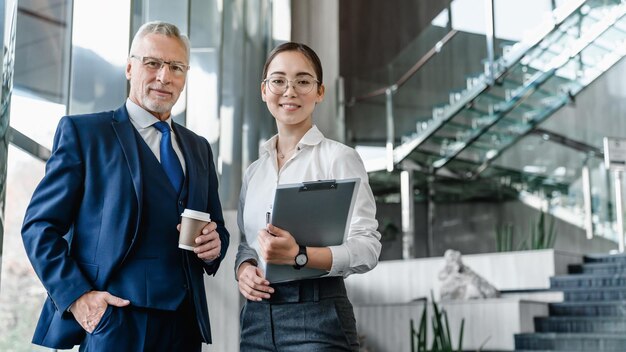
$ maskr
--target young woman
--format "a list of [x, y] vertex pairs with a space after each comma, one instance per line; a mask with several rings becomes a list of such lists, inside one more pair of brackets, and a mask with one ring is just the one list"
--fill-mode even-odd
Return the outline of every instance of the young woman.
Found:
[[[381, 247], [375, 214], [375, 203], [363, 164], [355, 150], [337, 142], [325, 138], [313, 123], [312, 115], [317, 103], [322, 102], [324, 95], [321, 63], [315, 52], [307, 46], [299, 43], [286, 43], [274, 48], [265, 63], [261, 85], [261, 96], [276, 121], [278, 133], [262, 146], [261, 156], [246, 171], [241, 192], [238, 219], [242, 240], [238, 250], [235, 270], [240, 292], [247, 300], [241, 314], [241, 351], [358, 351], [359, 346], [353, 309], [347, 297], [343, 279], [351, 274], [367, 272], [377, 265]], [[361, 178], [347, 239], [342, 245], [329, 247], [301, 247], [288, 231], [265, 223], [265, 213], [272, 204], [277, 185], [327, 179], [357, 178]], [[329, 274], [320, 278], [273, 284], [266, 280], [262, 268], [264, 263], [307, 267], [326, 270]]]

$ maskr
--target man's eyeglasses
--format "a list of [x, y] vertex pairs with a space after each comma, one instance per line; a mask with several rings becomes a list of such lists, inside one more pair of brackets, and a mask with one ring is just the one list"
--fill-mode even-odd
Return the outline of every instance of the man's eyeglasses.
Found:
[[270, 77], [262, 81], [267, 85], [269, 89], [273, 94], [280, 95], [284, 94], [288, 89], [289, 83], [297, 94], [301, 94], [304, 95], [310, 93], [313, 89], [316, 83], [319, 84], [320, 82], [315, 79], [311, 77], [299, 77], [293, 80], [289, 80], [285, 77], [279, 76], [273, 76], [275, 77]]
[[130, 55], [130, 57], [140, 60], [144, 66], [149, 70], [154, 71], [158, 71], [166, 64], [168, 65], [171, 73], [177, 76], [184, 76], [189, 69], [191, 67], [181, 62], [171, 61], [164, 61], [164, 60], [152, 57], [143, 57], [134, 55]]

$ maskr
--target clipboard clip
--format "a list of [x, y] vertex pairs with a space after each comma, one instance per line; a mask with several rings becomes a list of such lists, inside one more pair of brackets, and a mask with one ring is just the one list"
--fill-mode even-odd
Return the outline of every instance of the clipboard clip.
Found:
[[337, 189], [337, 183], [335, 179], [331, 179], [333, 180], [325, 180], [313, 181], [303, 182], [301, 187], [299, 188], [299, 192], [311, 191], [322, 190]]

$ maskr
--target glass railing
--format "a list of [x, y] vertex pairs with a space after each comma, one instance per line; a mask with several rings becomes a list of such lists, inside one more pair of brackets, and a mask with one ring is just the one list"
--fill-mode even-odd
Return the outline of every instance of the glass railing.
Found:
[[[394, 146], [388, 164], [378, 163], [367, 171], [382, 171], [409, 159], [422, 170], [458, 179], [476, 180], [482, 178], [491, 178], [516, 189], [522, 194], [541, 197], [553, 209], [569, 209], [569, 214], [577, 214], [581, 208], [580, 171], [585, 160], [597, 174], [603, 170], [596, 156], [589, 158], [589, 153], [552, 145], [558, 156], [541, 155], [543, 160], [555, 164], [538, 172], [522, 167], [538, 165], [521, 159], [511, 163], [506, 156], [521, 146], [534, 143], [542, 138], [532, 134], [538, 125], [573, 100], [575, 96], [626, 54], [626, 5], [617, 0], [534, 1], [515, 3], [503, 0], [494, 1], [493, 22], [475, 14], [487, 13], [482, 0], [456, 0], [432, 21], [431, 25], [393, 61], [384, 68], [352, 81], [346, 113], [352, 118], [367, 120], [366, 126], [377, 126], [381, 128], [358, 131], [354, 127], [351, 140], [355, 144]], [[614, 218], [609, 209], [607, 177], [591, 177], [594, 191], [594, 219], [597, 231], [610, 235]], [[573, 162], [566, 166], [555, 166], [556, 157], [563, 157]], [[493, 38], [490, 27], [493, 23]]]
[[[419, 36], [403, 49], [394, 60], [384, 67], [380, 69], [371, 71], [364, 75], [352, 80], [351, 93], [352, 98], [349, 104], [351, 106], [360, 101], [366, 101], [373, 96], [385, 94], [385, 89], [395, 85], [398, 87], [403, 85], [406, 79], [416, 74], [421, 75], [424, 71], [428, 71], [424, 66], [435, 56], [440, 53], [440, 49], [444, 48], [449, 49], [450, 47], [449, 42], [457, 32], [444, 27], [432, 24], [420, 32]], [[450, 82], [456, 84], [449, 84], [440, 90], [446, 90], [454, 88], [459, 82]], [[477, 58], [477, 64], [480, 65], [481, 58]]]
[[[415, 149], [422, 149], [437, 152], [441, 156], [431, 163], [435, 169], [442, 168], [453, 159], [458, 158], [478, 163], [479, 166], [466, 171], [471, 174], [480, 173], [505, 150], [557, 110], [566, 104], [579, 92], [621, 57], [623, 37], [618, 35], [625, 8], [622, 4], [607, 5], [605, 1], [590, 1], [580, 6], [556, 23], [553, 29], [538, 41], [531, 40], [513, 45], [495, 63], [495, 84], [491, 84], [484, 72], [468, 81], [468, 85], [461, 90], [450, 93], [450, 102], [434, 109], [433, 117], [425, 122], [427, 128], [417, 133], [408, 151], [395, 155], [399, 162]], [[459, 133], [459, 125], [465, 126]], [[492, 148], [483, 148], [488, 144]]]
[[[614, 186], [601, 159], [596, 157], [587, 158], [583, 153], [575, 153], [570, 149], [565, 148], [561, 150], [553, 145], [549, 147], [553, 154], [559, 154], [558, 157], [562, 159], [569, 154], [570, 159], [566, 159], [571, 163], [566, 168], [563, 164], [546, 166], [544, 170], [534, 170], [535, 173], [541, 173], [549, 175], [539, 185], [533, 185], [532, 181], [519, 183], [517, 186], [519, 190], [519, 199], [529, 206], [549, 212], [561, 219], [582, 229], [586, 229], [586, 221], [591, 217], [592, 232], [594, 236], [601, 236], [618, 242], [618, 234], [614, 204], [614, 196], [611, 192]], [[586, 212], [586, 206], [584, 196], [584, 177], [582, 177], [582, 169], [585, 164], [590, 169], [590, 203], [591, 215]], [[529, 178], [533, 178], [532, 173], [527, 173]], [[537, 142], [537, 140], [530, 140], [529, 143]], [[528, 161], [529, 165], [533, 165], [533, 161]], [[500, 159], [497, 163], [501, 163]]]
[[[431, 117], [432, 103], [447, 99], [448, 91], [462, 83], [462, 74], [451, 72], [445, 66], [440, 64], [440, 57], [444, 56], [451, 57], [455, 54], [450, 50], [456, 47], [450, 43], [460, 44], [461, 40], [456, 37], [456, 31], [451, 31], [432, 24], [391, 63], [382, 69], [370, 72], [367, 76], [352, 79], [350, 88], [352, 98], [348, 100], [347, 109], [349, 114], [371, 120], [379, 120], [383, 129], [376, 129], [384, 132], [386, 111], [386, 90], [393, 90], [393, 107], [394, 119], [397, 124], [394, 132], [396, 136], [402, 136], [409, 129], [415, 130], [420, 121], [425, 121]], [[359, 144], [375, 144], [380, 141], [386, 134], [370, 134], [376, 131], [363, 131], [356, 130], [355, 134], [361, 139], [352, 141]], [[476, 59], [476, 68], [480, 68], [480, 59]], [[371, 122], [375, 127], [377, 122]]]

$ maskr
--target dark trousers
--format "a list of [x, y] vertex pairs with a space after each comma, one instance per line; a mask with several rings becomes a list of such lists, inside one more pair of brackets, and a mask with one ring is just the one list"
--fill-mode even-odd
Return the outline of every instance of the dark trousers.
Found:
[[80, 352], [121, 352], [137, 352], [146, 351], [165, 352], [178, 351], [201, 352], [201, 338], [197, 324], [195, 312], [189, 299], [185, 299], [177, 311], [167, 311], [129, 306], [120, 308], [112, 306], [108, 306], [102, 318], [93, 333], [87, 335], [80, 347]]
[[353, 308], [347, 297], [343, 277], [331, 277], [318, 279], [304, 280], [272, 285], [275, 291], [270, 299], [259, 302], [247, 301], [241, 312], [241, 331], [240, 352], [277, 351], [281, 352], [358, 351], [359, 347]]

